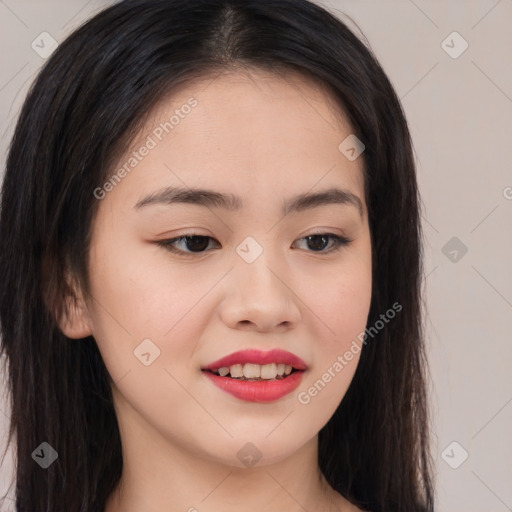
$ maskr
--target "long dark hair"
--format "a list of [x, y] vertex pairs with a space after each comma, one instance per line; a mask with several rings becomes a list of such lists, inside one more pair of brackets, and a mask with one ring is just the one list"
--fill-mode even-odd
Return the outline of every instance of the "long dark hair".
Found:
[[[370, 51], [336, 16], [306, 0], [125, 0], [100, 12], [63, 41], [41, 70], [24, 103], [10, 147], [1, 198], [0, 290], [1, 355], [5, 355], [12, 412], [8, 443], [16, 436], [16, 504], [18, 512], [102, 511], [122, 474], [121, 441], [111, 393], [112, 382], [93, 337], [71, 341], [56, 325], [75, 290], [68, 279], [71, 274], [84, 292], [90, 292], [86, 264], [92, 227], [98, 202], [92, 192], [107, 180], [113, 164], [139, 129], [147, 113], [178, 85], [227, 70], [248, 67], [280, 72], [296, 71], [327, 87], [348, 118], [356, 135], [364, 144], [365, 191], [372, 239], [373, 286], [368, 325], [374, 325], [392, 304], [399, 303], [403, 310], [365, 344], [353, 381], [332, 418], [319, 433], [319, 467], [332, 487], [355, 504], [372, 511], [432, 512], [433, 496], [422, 314], [422, 277], [420, 207], [410, 135], [401, 105], [386, 75]], [[31, 456], [43, 441], [58, 451], [58, 458], [45, 470]]]

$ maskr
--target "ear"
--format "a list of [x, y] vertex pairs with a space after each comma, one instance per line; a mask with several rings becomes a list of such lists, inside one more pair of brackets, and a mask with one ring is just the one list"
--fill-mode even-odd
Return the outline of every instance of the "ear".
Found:
[[65, 304], [61, 317], [58, 323], [60, 329], [68, 338], [75, 339], [81, 339], [92, 335], [92, 324], [89, 312], [86, 304], [81, 293], [77, 292], [75, 288], [74, 294], [70, 294], [66, 297]]

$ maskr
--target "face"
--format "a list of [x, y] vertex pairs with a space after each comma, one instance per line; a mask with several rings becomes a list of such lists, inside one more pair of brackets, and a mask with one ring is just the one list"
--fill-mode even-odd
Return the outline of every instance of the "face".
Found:
[[[112, 380], [116, 411], [123, 425], [129, 425], [193, 456], [242, 467], [244, 450], [257, 450], [260, 466], [282, 460], [315, 438], [342, 400], [354, 374], [360, 354], [355, 348], [358, 336], [365, 328], [371, 300], [371, 243], [364, 193], [362, 157], [351, 161], [337, 148], [353, 129], [319, 87], [298, 76], [281, 77], [254, 70], [253, 74], [226, 74], [182, 88], [158, 106], [128, 152], [110, 174], [118, 176], [95, 192], [100, 203], [94, 225], [89, 262], [92, 298], [87, 303], [85, 324], [96, 340]], [[288, 377], [262, 382], [215, 376], [204, 368], [227, 367], [236, 375], [242, 363], [241, 371], [274, 374], [286, 363], [295, 368]], [[178, 189], [201, 189], [209, 193], [176, 196]], [[249, 350], [253, 351], [219, 363], [226, 355]]]

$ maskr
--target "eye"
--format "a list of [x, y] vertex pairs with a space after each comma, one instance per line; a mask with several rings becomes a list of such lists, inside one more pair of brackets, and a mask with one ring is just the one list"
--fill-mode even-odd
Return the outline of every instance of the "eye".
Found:
[[[209, 246], [209, 240], [215, 240], [211, 237], [191, 234], [187, 234], [173, 239], [157, 241], [157, 244], [174, 253], [188, 255], [192, 253], [203, 253], [205, 248]], [[184, 242], [184, 247], [188, 250], [177, 249], [176, 244]]]
[[[348, 245], [352, 240], [345, 237], [339, 236], [332, 233], [321, 233], [317, 234], [315, 233], [299, 239], [299, 241], [305, 240], [307, 244], [314, 247], [313, 252], [319, 252], [324, 254], [333, 252], [340, 249], [344, 246]], [[321, 248], [328, 244], [329, 239], [334, 240], [331, 246], [328, 250], [324, 250]]]
[[[160, 246], [171, 252], [186, 256], [204, 253], [209, 244], [209, 240], [216, 240], [211, 237], [191, 234], [187, 234], [176, 238], [155, 242]], [[308, 246], [315, 248], [311, 251], [325, 254], [333, 252], [340, 249], [344, 246], [348, 245], [352, 240], [345, 237], [339, 236], [332, 233], [315, 233], [302, 238], [297, 241], [301, 241], [305, 240]], [[327, 251], [324, 246], [329, 246], [329, 239], [332, 239], [332, 245]], [[182, 244], [185, 250], [177, 248], [177, 244]]]

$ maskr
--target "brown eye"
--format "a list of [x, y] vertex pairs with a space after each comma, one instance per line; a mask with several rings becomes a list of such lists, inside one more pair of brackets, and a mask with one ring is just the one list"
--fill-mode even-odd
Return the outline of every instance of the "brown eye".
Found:
[[[332, 233], [321, 233], [319, 234], [314, 234], [304, 237], [299, 241], [306, 240], [307, 247], [313, 250], [311, 252], [328, 253], [335, 251], [339, 249], [343, 246], [347, 245], [352, 241], [346, 238], [336, 235]], [[329, 244], [331, 238], [333, 242], [330, 248], [326, 250], [325, 249]]]
[[[196, 235], [187, 235], [167, 240], [158, 241], [158, 245], [159, 245], [172, 252], [185, 254], [198, 253], [198, 254], [203, 253], [208, 246], [210, 240], [215, 240], [211, 237]], [[180, 249], [176, 248], [176, 244], [181, 243], [184, 249]]]

